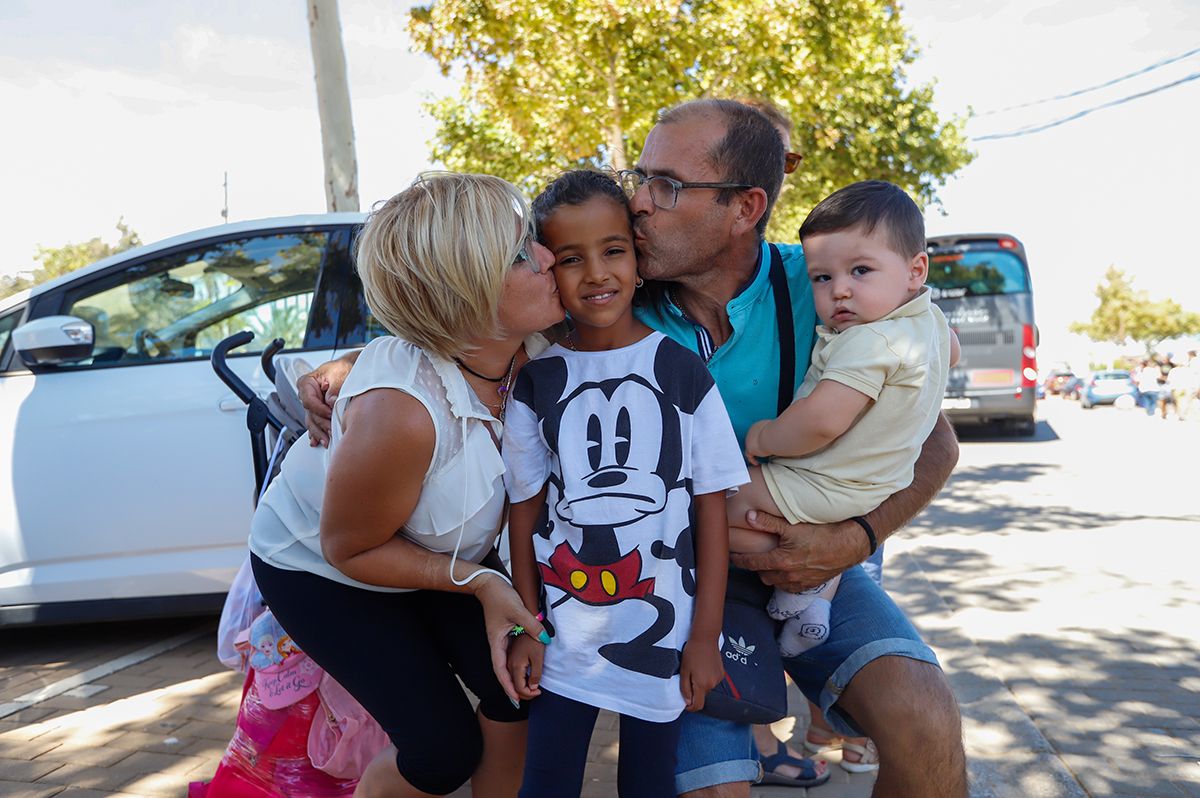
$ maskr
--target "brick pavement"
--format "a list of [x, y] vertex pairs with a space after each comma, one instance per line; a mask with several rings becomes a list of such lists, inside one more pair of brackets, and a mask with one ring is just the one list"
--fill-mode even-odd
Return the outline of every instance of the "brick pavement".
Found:
[[[90, 688], [60, 695], [0, 720], [0, 798], [46, 798], [50, 796], [140, 798], [177, 798], [186, 794], [186, 783], [212, 776], [231, 733], [240, 695], [241, 679], [216, 661], [214, 635], [209, 633], [180, 647], [98, 679]], [[963, 706], [975, 797], [1033, 796], [1051, 798], [1084, 796], [1049, 744], [993, 674], [990, 662], [946, 620], [939, 596], [909, 556], [894, 557], [890, 588], [937, 649]], [[615, 795], [617, 744], [616, 717], [602, 712], [593, 737], [585, 779], [584, 798]], [[838, 754], [830, 754], [832, 781], [810, 791], [783, 787], [754, 787], [753, 798], [867, 798], [874, 780], [871, 774], [848, 774], [835, 764]], [[0, 703], [65, 675], [50, 664], [39, 667], [29, 663], [0, 667]], [[796, 691], [791, 697], [796, 716], [775, 726], [779, 737], [801, 739], [807, 719]], [[1014, 785], [1010, 775], [1016, 762], [1032, 774]], [[455, 794], [459, 798], [471, 795], [466, 787]], [[116, 645], [104, 654], [121, 653]], [[101, 658], [89, 655], [88, 665]]]
[[[187, 782], [211, 777], [229, 739], [240, 695], [241, 679], [214, 659], [214, 637], [211, 633], [154, 658], [103, 677], [88, 689], [56, 696], [0, 720], [0, 796], [19, 798], [117, 796], [124, 798], [165, 798], [185, 795]], [[968, 737], [974, 756], [986, 755], [989, 717], [1012, 715], [1004, 721], [1011, 726], [1029, 722], [998, 684], [969, 640], [955, 639], [953, 630], [940, 630], [935, 622], [936, 594], [917, 569], [901, 567], [894, 578], [893, 591], [908, 595], [907, 608], [941, 651], [968, 715]], [[584, 798], [615, 795], [617, 744], [616, 717], [602, 712], [593, 737], [585, 779]], [[874, 776], [847, 773], [835, 765], [838, 754], [830, 754], [832, 781], [810, 791], [781, 787], [755, 787], [754, 797], [867, 798]], [[28, 663], [0, 668], [0, 704], [63, 675], [51, 666], [37, 668]], [[795, 717], [775, 725], [779, 737], [801, 739], [807, 720], [797, 692], [791, 691]], [[1032, 760], [1050, 757], [1039, 735], [1030, 734], [1021, 755]], [[1082, 794], [1065, 790], [1028, 792], [1038, 796], [1072, 796]], [[990, 774], [986, 766], [972, 768], [976, 781]], [[1062, 763], [1042, 763], [1044, 771], [1058, 774]], [[978, 796], [1007, 794], [983, 790]], [[470, 796], [466, 787], [455, 796]]]
[[[241, 689], [240, 675], [224, 668], [214, 657], [215, 637], [211, 632], [169, 652], [102, 677], [85, 688], [53, 697], [0, 719], [0, 796], [7, 798], [48, 798], [52, 796], [130, 798], [177, 798], [186, 794], [187, 783], [212, 777], [232, 731]], [[52, 663], [10, 662], [0, 667], [0, 704], [102, 662], [104, 656], [120, 656], [133, 646], [116, 641], [74, 662], [70, 673]], [[601, 713], [594, 733], [585, 777], [584, 798], [615, 795], [617, 749], [617, 718], [610, 713]], [[833, 779], [814, 794], [822, 798], [855, 798], [869, 794], [871, 776], [851, 775], [833, 766]], [[784, 795], [802, 798], [807, 792], [791, 788], [756, 788], [756, 796]], [[802, 735], [804, 717], [790, 725], [786, 720], [777, 726], [785, 738], [789, 729]], [[454, 795], [470, 796], [469, 788]]]
[[[87, 689], [76, 689], [0, 719], [0, 796], [39, 798], [58, 795], [85, 798], [100, 796], [180, 797], [186, 794], [187, 782], [211, 776], [228, 742], [240, 695], [241, 678], [214, 659], [215, 636], [210, 632], [180, 647], [98, 679]], [[63, 671], [49, 663], [43, 669], [9, 664], [0, 669], [0, 703], [9, 702], [34, 687], [62, 679]], [[118, 642], [106, 654], [123, 653]], [[91, 657], [87, 665], [100, 661]]]

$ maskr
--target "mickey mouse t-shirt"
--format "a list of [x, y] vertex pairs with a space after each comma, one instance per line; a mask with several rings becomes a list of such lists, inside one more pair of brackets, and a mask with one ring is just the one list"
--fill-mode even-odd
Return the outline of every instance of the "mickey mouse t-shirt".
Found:
[[527, 500], [548, 483], [547, 510], [534, 529], [534, 548], [543, 586], [544, 612], [555, 641], [546, 647], [541, 687], [568, 698], [653, 722], [673, 721], [685, 709], [677, 674], [690, 627], [695, 593], [694, 495], [727, 490], [749, 482], [742, 454], [716, 385], [701, 358], [656, 331], [631, 346], [609, 351], [573, 351], [555, 344], [521, 369], [509, 401], [503, 439], [506, 487], [513, 502]]

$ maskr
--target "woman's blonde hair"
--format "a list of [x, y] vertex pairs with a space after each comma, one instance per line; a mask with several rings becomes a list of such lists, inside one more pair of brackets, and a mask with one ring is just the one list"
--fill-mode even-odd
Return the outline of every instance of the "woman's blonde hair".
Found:
[[375, 317], [393, 334], [448, 359], [462, 354], [471, 338], [499, 335], [498, 309], [505, 276], [532, 231], [531, 217], [525, 197], [510, 183], [491, 175], [433, 172], [421, 174], [410, 187], [374, 209], [358, 239], [356, 260], [367, 303]]

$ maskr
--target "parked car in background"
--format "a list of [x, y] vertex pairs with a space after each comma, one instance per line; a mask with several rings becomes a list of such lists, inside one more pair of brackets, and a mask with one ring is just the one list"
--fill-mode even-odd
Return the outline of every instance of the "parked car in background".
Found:
[[1078, 379], [1072, 371], [1066, 370], [1054, 370], [1050, 372], [1045, 381], [1045, 391], [1047, 395], [1061, 395], [1069, 392], [1070, 388]]
[[90, 620], [216, 611], [245, 554], [253, 486], [243, 403], [217, 379], [208, 362], [213, 346], [232, 332], [250, 328], [256, 339], [228, 360], [234, 371], [265, 397], [272, 387], [261, 371], [258, 354], [276, 336], [287, 341], [281, 360], [303, 355], [314, 364], [361, 345], [379, 332], [367, 311], [349, 253], [363, 214], [330, 214], [235, 223], [194, 232], [121, 253], [0, 302], [0, 469], [0, 625]]
[[1130, 396], [1133, 401], [1137, 399], [1138, 390], [1128, 371], [1120, 370], [1111, 370], [1093, 373], [1081, 387], [1079, 397], [1081, 407], [1089, 409], [1102, 404], [1114, 404], [1121, 396]]

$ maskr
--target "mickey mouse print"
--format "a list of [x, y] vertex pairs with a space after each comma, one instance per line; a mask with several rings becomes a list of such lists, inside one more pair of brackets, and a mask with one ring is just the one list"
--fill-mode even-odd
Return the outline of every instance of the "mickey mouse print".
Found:
[[556, 344], [522, 368], [507, 411], [503, 445], [506, 487], [513, 502], [527, 500], [547, 485], [547, 505], [534, 533], [534, 548], [543, 585], [543, 608], [555, 641], [545, 651], [541, 685], [553, 692], [581, 702], [655, 722], [673, 721], [685, 707], [677, 676], [690, 625], [696, 584], [692, 496], [731, 489], [749, 481], [744, 461], [721, 397], [701, 358], [656, 331], [631, 346], [605, 351], [572, 351]]

